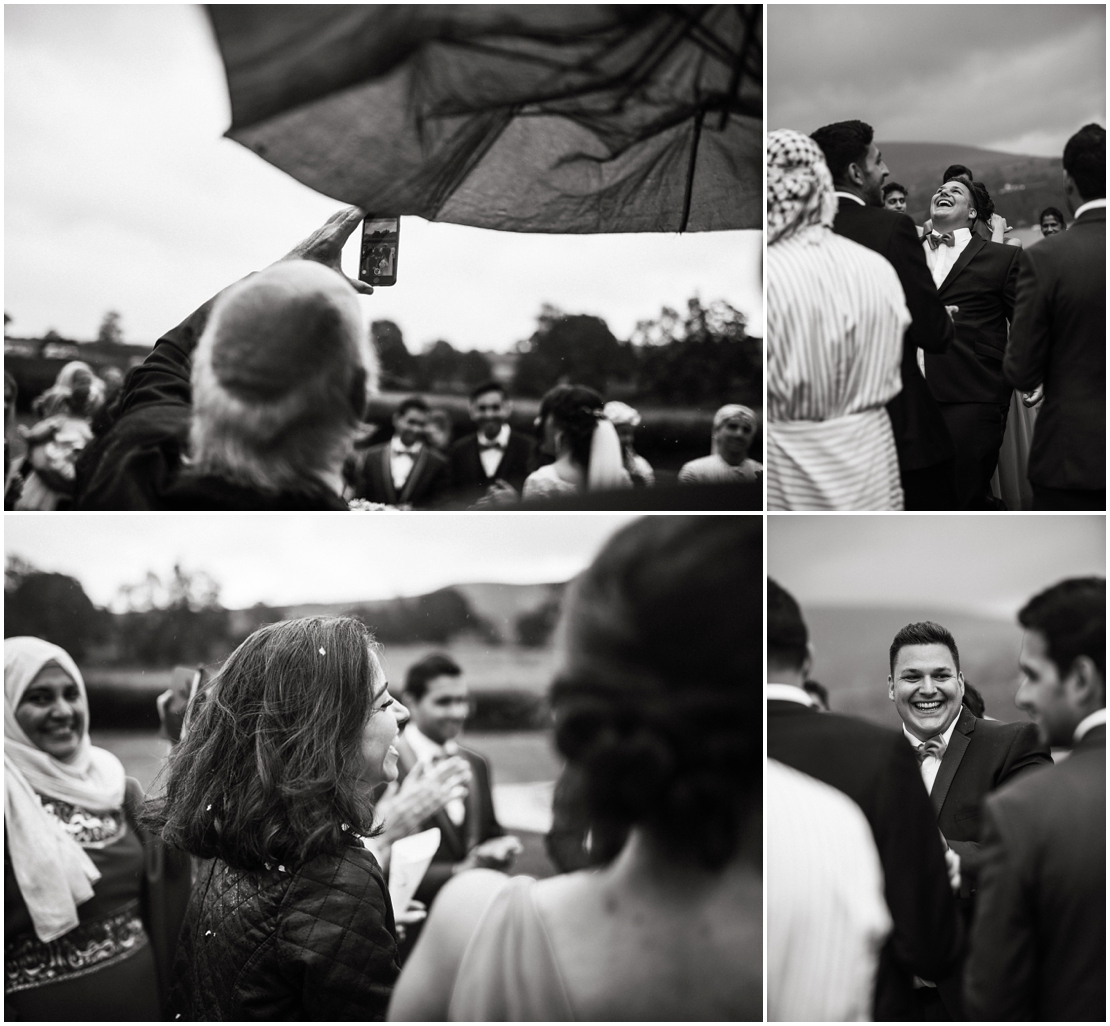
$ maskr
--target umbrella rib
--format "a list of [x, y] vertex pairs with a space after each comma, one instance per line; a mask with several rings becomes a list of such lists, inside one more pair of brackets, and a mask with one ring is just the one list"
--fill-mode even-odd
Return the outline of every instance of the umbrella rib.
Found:
[[682, 215], [679, 232], [684, 232], [687, 226], [691, 207], [695, 167], [698, 147], [704, 115], [704, 109], [699, 109], [695, 115], [692, 141]]

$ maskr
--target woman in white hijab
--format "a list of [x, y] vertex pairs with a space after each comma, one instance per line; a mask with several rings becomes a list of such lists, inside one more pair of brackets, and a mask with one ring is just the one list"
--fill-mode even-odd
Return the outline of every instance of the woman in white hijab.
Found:
[[142, 797], [136, 781], [126, 779], [123, 766], [114, 755], [89, 743], [87, 694], [79, 669], [64, 649], [35, 637], [5, 639], [5, 1020], [147, 1020], [160, 1018], [154, 957], [139, 911], [144, 867], [144, 848], [123, 806]]
[[762, 465], [748, 456], [749, 449], [757, 429], [757, 416], [751, 408], [737, 404], [727, 404], [716, 411], [713, 421], [711, 454], [683, 464], [677, 479], [680, 484], [710, 484], [760, 481], [763, 470]]

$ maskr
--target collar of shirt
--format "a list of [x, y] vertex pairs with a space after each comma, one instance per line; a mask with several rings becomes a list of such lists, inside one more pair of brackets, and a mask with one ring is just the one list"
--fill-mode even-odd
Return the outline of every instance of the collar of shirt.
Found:
[[1080, 722], [1075, 729], [1073, 737], [1073, 745], [1078, 743], [1090, 730], [1096, 727], [1107, 723], [1107, 710], [1105, 707], [1090, 714], [1082, 720]]
[[839, 198], [846, 198], [852, 200], [862, 206], [868, 206], [863, 199], [851, 193], [840, 191], [835, 191], [834, 195]]
[[[946, 749], [949, 744], [959, 718], [959, 714], [942, 734]], [[924, 743], [909, 731], [903, 722], [903, 731], [905, 736], [916, 749], [921, 748]]]
[[802, 688], [792, 685], [768, 682], [765, 686], [765, 700], [780, 700], [793, 702], [815, 708], [815, 703], [811, 696]]
[[406, 726], [403, 733], [418, 761], [432, 763], [438, 758], [457, 755], [460, 747], [454, 740], [449, 740], [442, 745], [429, 738], [411, 723]]
[[493, 440], [488, 440], [480, 432], [478, 435], [478, 444], [481, 449], [496, 448], [504, 449], [508, 443], [511, 429], [509, 423], [503, 425], [498, 434]]
[[1075, 212], [1074, 219], [1078, 219], [1082, 214], [1088, 210], [1100, 208], [1105, 208], [1107, 204], [1106, 198], [1098, 198], [1086, 202], [1079, 207]]
[[420, 452], [424, 444], [419, 441], [410, 447], [406, 447], [401, 441], [399, 435], [394, 435], [390, 441], [391, 452], [394, 456], [401, 455], [406, 455], [415, 458]]

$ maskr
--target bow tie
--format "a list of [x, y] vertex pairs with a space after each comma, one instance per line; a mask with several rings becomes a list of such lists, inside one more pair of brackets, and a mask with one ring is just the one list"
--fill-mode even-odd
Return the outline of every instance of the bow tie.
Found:
[[933, 231], [925, 237], [932, 249], [935, 250], [942, 244], [950, 247], [954, 246], [954, 236], [950, 233], [941, 233]]
[[500, 441], [499, 437], [496, 437], [492, 440], [487, 440], [481, 437], [479, 439], [479, 446], [483, 449], [503, 449], [504, 447]]
[[411, 447], [398, 447], [394, 449], [394, 456], [408, 456], [414, 459], [418, 456], [421, 448], [418, 444]]
[[947, 747], [946, 743], [940, 734], [929, 739], [916, 749], [916, 753], [919, 764], [922, 764], [925, 758], [931, 755], [939, 761], [942, 759]]

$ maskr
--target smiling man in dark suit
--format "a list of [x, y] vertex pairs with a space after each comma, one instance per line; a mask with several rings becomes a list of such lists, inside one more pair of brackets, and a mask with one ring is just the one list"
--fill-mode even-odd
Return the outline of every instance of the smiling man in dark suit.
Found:
[[938, 354], [946, 352], [954, 337], [953, 322], [936, 292], [915, 227], [909, 216], [883, 207], [882, 183], [888, 172], [873, 138], [872, 128], [859, 120], [823, 126], [811, 135], [824, 154], [837, 191], [838, 209], [832, 230], [884, 256], [897, 272], [912, 319], [904, 337], [901, 369], [902, 391], [887, 404], [897, 449], [906, 510], [953, 510], [954, 497], [952, 486], [953, 445], [942, 415], [919, 370], [917, 350]]
[[1106, 200], [1105, 128], [1094, 124], [1086, 126], [1068, 140], [1063, 157], [1066, 197], [1075, 219], [1070, 229], [1052, 234], [1022, 254], [1017, 286], [1017, 302], [1003, 368], [1008, 382], [1025, 391], [1044, 385], [1044, 403], [1035, 425], [1028, 470], [1036, 510], [1105, 510]]
[[[957, 646], [950, 632], [940, 625], [927, 621], [906, 625], [891, 643], [888, 695], [902, 721], [904, 736], [913, 749], [945, 843], [958, 859], [960, 875], [960, 906], [966, 924], [970, 923], [977, 886], [983, 802], [987, 795], [1014, 777], [1035, 767], [1052, 764], [1049, 752], [1031, 723], [1005, 723], [977, 718], [963, 706], [964, 685]], [[940, 1002], [950, 1018], [962, 1019], [959, 975], [936, 979]], [[936, 1017], [937, 992], [924, 987], [918, 994], [922, 1018]]]
[[965, 978], [965, 1004], [972, 1019], [994, 1020], [1103, 1021], [1105, 1017], [1106, 921], [1105, 850], [1106, 806], [1105, 579], [1068, 579], [1034, 597], [1018, 614], [1025, 632], [1019, 661], [1024, 675], [1015, 703], [1032, 717], [1045, 744], [1072, 750], [1070, 756], [1058, 766], [1027, 774], [987, 800], [981, 853], [980, 890]]
[[513, 406], [502, 383], [490, 380], [476, 387], [470, 394], [469, 413], [478, 431], [457, 441], [449, 452], [451, 488], [459, 501], [486, 507], [510, 503], [519, 499], [525, 478], [535, 469], [535, 444], [532, 439], [511, 429], [509, 422]]
[[961, 929], [934, 815], [911, 751], [897, 732], [848, 716], [819, 711], [803, 687], [812, 658], [807, 629], [796, 601], [772, 579], [767, 581], [767, 756], [841, 790], [861, 808], [871, 828], [883, 870], [885, 898], [895, 925], [880, 954], [873, 1010], [875, 1020], [914, 1018], [917, 1009], [912, 981], [915, 975], [931, 978], [948, 976], [958, 964]]
[[974, 231], [982, 201], [976, 201], [977, 184], [961, 177], [947, 180], [932, 197], [930, 210], [932, 229], [920, 242], [941, 302], [955, 309], [955, 340], [946, 353], [925, 353], [925, 379], [938, 404], [955, 446], [956, 509], [987, 510], [998, 508], [990, 487], [1004, 433], [1012, 389], [1003, 377], [1002, 364], [1007, 342], [1007, 321], [1013, 318], [1020, 249], [982, 239]]

